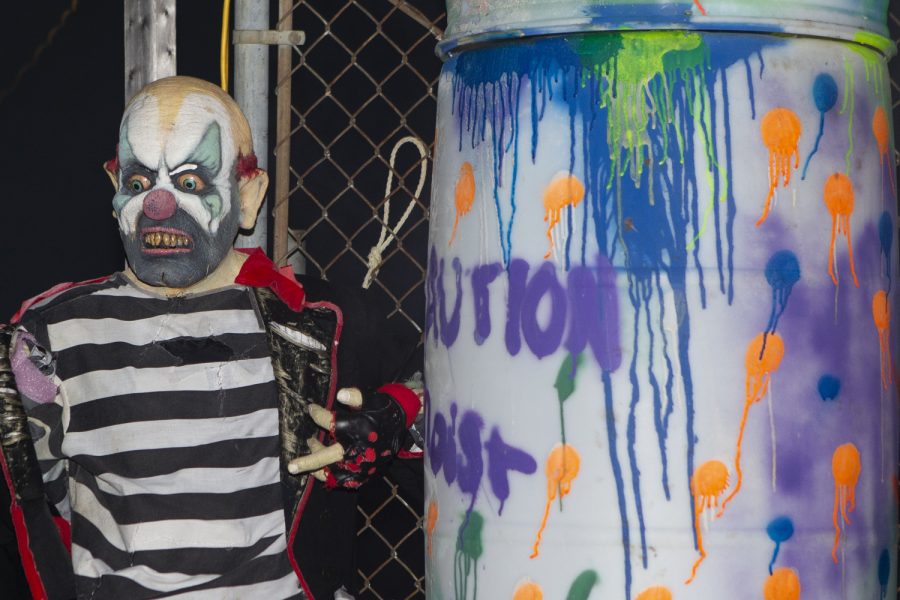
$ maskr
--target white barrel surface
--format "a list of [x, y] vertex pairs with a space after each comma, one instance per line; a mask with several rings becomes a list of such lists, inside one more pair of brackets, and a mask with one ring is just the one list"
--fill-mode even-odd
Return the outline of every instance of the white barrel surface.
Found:
[[[883, 53], [858, 42], [764, 34], [662, 30], [591, 32], [492, 43], [452, 53], [441, 75], [427, 283], [426, 381], [428, 423], [426, 473], [427, 597], [436, 600], [738, 599], [885, 599], [896, 593], [898, 405], [894, 310], [898, 282], [896, 192], [888, 78]], [[706, 12], [729, 3], [707, 0]]]

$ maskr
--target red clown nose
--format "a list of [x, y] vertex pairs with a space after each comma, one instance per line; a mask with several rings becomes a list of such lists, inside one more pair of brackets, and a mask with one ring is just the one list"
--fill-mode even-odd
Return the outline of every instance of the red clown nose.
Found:
[[143, 213], [151, 219], [159, 221], [167, 219], [175, 213], [177, 206], [175, 197], [171, 192], [162, 189], [158, 189], [152, 191], [146, 195], [143, 201]]

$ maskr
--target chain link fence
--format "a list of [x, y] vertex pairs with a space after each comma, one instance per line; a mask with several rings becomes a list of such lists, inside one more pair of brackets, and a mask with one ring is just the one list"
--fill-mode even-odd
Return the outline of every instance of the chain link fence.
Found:
[[[275, 259], [338, 284], [359, 286], [371, 279], [370, 291], [388, 314], [421, 339], [427, 246], [429, 171], [435, 132], [436, 86], [441, 64], [433, 51], [444, 26], [444, 4], [435, 0], [374, 0], [362, 1], [307, 0], [295, 2], [280, 1], [279, 28], [304, 30], [307, 44], [292, 49], [290, 60], [282, 57], [276, 90], [281, 106], [275, 139], [276, 155], [289, 155], [289, 171], [277, 173], [283, 192], [276, 201], [290, 203], [287, 246], [275, 244]], [[358, 512], [358, 598], [391, 600], [424, 598], [424, 540], [422, 530], [421, 461], [405, 461], [388, 477], [369, 483], [360, 494]]]
[[[391, 315], [419, 333], [423, 322], [430, 173], [423, 173], [433, 154], [436, 85], [441, 63], [433, 52], [444, 26], [443, 2], [432, 0], [377, 0], [337, 2], [333, 0], [280, 1], [280, 27], [305, 30], [307, 43], [290, 51], [293, 55], [279, 74], [275, 93], [291, 104], [279, 119], [275, 145], [290, 166], [283, 174], [281, 200], [291, 206], [286, 248], [276, 249], [276, 258], [322, 278], [348, 285], [362, 285], [368, 273], [372, 288]], [[405, 487], [386, 477], [367, 485], [361, 493], [358, 516], [360, 597], [389, 600], [424, 598], [424, 546], [422, 518], [421, 468], [418, 464], [418, 479], [413, 474]], [[900, 125], [900, 62], [891, 62], [894, 123]], [[893, 40], [900, 42], [900, 0], [891, 0], [889, 21]]]

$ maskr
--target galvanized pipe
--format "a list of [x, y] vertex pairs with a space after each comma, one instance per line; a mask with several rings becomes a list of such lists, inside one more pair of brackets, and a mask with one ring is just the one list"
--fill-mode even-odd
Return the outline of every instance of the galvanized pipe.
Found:
[[[253, 135], [253, 146], [260, 169], [268, 169], [269, 92], [269, 49], [268, 45], [239, 43], [239, 36], [235, 35], [234, 83], [234, 97], [247, 118]], [[268, 31], [270, 25], [269, 6], [268, 0], [236, 0], [234, 22], [236, 31]], [[268, 217], [269, 203], [267, 198], [261, 208], [255, 227], [251, 233], [238, 235], [236, 247], [262, 247], [265, 251], [268, 247]]]

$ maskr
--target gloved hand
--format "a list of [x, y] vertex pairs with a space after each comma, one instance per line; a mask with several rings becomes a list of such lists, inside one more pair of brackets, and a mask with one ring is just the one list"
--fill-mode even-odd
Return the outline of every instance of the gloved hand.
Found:
[[291, 474], [309, 472], [329, 487], [357, 488], [397, 454], [406, 431], [420, 410], [421, 402], [416, 394], [401, 384], [388, 384], [376, 390], [364, 393], [357, 388], [344, 388], [338, 391], [336, 398], [340, 406], [334, 412], [317, 405], [310, 405], [307, 410], [314, 422], [328, 432], [325, 440], [330, 442], [327, 446], [314, 437], [307, 440], [312, 453], [294, 459], [287, 465]]

